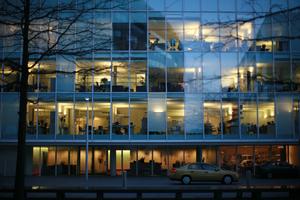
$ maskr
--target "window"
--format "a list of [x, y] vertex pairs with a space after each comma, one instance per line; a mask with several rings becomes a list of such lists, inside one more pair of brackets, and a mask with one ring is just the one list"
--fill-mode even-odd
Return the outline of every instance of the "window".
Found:
[[146, 14], [141, 12], [131, 13], [131, 49], [134, 50], [146, 50], [147, 42], [147, 29], [146, 18]]
[[129, 46], [128, 42], [129, 40], [129, 32], [128, 13], [126, 12], [114, 12], [113, 15], [113, 49], [116, 50], [128, 50]]

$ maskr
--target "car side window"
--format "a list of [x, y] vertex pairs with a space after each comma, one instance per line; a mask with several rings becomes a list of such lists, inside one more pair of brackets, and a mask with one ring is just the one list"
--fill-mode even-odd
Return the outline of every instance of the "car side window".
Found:
[[213, 171], [217, 168], [215, 166], [207, 164], [202, 164], [202, 169], [212, 171]]
[[188, 169], [195, 170], [201, 169], [200, 168], [198, 164], [192, 164], [188, 166]]

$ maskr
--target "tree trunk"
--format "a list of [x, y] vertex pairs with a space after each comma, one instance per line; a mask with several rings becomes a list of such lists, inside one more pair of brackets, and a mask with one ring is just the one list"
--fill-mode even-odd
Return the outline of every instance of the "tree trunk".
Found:
[[21, 200], [25, 199], [25, 179], [26, 145], [25, 141], [26, 137], [26, 123], [27, 103], [27, 99], [28, 77], [28, 70], [29, 50], [28, 45], [29, 47], [28, 40], [29, 24], [30, 4], [30, 0], [24, 0], [24, 14], [22, 30], [23, 42], [21, 70], [21, 75], [19, 99], [19, 107], [18, 136], [17, 155], [16, 162], [15, 185], [15, 189], [14, 198], [17, 200]]

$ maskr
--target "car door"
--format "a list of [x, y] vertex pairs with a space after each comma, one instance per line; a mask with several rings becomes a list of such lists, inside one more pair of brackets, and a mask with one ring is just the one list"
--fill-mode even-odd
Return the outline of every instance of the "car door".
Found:
[[203, 179], [203, 171], [201, 165], [202, 164], [195, 163], [197, 164], [193, 164], [189, 165], [188, 170], [188, 175], [190, 175], [192, 179], [192, 180], [199, 181]]
[[203, 176], [202, 174], [203, 179], [205, 179], [207, 181], [219, 181], [221, 176], [219, 170], [217, 172], [217, 167], [213, 165], [203, 163], [202, 166]]

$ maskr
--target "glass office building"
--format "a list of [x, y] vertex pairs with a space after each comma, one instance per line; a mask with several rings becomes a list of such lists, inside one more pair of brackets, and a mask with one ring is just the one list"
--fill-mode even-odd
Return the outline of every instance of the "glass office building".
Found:
[[[300, 166], [299, 140], [300, 136], [300, 2], [296, 0], [209, 0], [138, 0], [120, 5], [115, 1], [107, 3], [107, 7], [94, 11], [95, 29], [100, 32], [97, 36], [108, 41], [92, 54], [68, 58], [57, 56], [44, 59], [34, 68], [30, 70], [28, 95], [30, 99], [36, 100], [27, 103], [27, 173], [34, 175], [80, 175], [85, 173], [86, 156], [88, 156], [88, 174], [97, 174], [118, 175], [122, 170], [127, 170], [129, 175], [136, 176], [167, 175], [169, 169], [186, 163], [204, 161], [244, 173], [245, 169], [254, 169], [254, 165], [273, 160], [285, 161]], [[17, 133], [18, 87], [15, 83], [19, 76], [17, 72], [11, 70], [11, 66], [1, 63], [0, 122], [0, 174], [9, 175], [15, 172], [7, 166], [13, 166]], [[1, 58], [13, 55], [17, 63], [20, 59], [20, 52], [1, 48]], [[80, 34], [80, 24], [73, 29]], [[1, 41], [5, 43], [18, 41]]]

